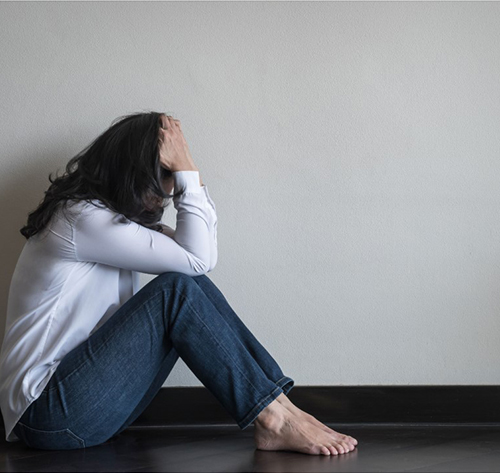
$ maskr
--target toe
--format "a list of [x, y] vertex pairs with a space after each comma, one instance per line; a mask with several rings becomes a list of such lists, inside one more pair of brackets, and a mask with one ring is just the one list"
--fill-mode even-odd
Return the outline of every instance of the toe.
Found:
[[350, 436], [347, 436], [347, 440], [354, 445], [357, 445], [358, 444], [357, 440]]
[[328, 447], [332, 454], [333, 455], [338, 455], [338, 452], [336, 448], [332, 445], [331, 445]]
[[327, 455], [327, 456], [331, 454], [330, 450], [325, 446], [321, 446], [321, 450], [320, 448], [322, 454]]
[[345, 453], [349, 452], [351, 449], [350, 445], [345, 441], [342, 441], [341, 443], [344, 448]]
[[344, 436], [341, 440], [342, 443], [347, 445], [349, 448], [349, 450], [352, 450], [355, 446], [357, 443], [357, 441], [351, 437], [349, 436]]

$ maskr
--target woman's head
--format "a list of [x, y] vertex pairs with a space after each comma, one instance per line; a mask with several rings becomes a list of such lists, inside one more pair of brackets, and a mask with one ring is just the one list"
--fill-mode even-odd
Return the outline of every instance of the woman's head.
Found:
[[166, 191], [171, 190], [172, 174], [159, 164], [159, 130], [162, 124], [161, 119], [162, 114], [157, 112], [146, 112], [123, 116], [114, 120], [109, 128], [100, 135], [88, 146], [69, 161], [64, 174], [54, 179], [49, 176], [51, 184], [38, 208], [29, 214], [27, 225], [20, 230], [27, 239], [42, 230], [47, 224], [60, 202], [65, 206], [68, 200], [100, 200], [105, 206], [135, 222], [153, 229], [160, 229], [158, 224], [164, 211], [166, 198], [173, 197]]

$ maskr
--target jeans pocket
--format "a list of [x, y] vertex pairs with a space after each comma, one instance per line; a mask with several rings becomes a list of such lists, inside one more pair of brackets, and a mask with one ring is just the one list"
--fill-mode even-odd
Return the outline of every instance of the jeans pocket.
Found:
[[79, 437], [68, 428], [54, 431], [46, 431], [32, 428], [20, 422], [19, 421], [14, 429], [16, 434], [27, 446], [38, 449], [51, 450], [64, 450], [85, 448], [85, 441]]

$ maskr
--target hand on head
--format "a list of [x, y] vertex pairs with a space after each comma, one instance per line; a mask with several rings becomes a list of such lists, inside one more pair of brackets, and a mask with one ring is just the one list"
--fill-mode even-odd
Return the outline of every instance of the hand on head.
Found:
[[183, 134], [180, 121], [170, 116], [162, 115], [161, 118], [162, 124], [159, 135], [160, 144], [160, 148], [159, 152], [161, 165], [172, 172], [184, 170], [198, 170], [192, 158], [186, 141]]

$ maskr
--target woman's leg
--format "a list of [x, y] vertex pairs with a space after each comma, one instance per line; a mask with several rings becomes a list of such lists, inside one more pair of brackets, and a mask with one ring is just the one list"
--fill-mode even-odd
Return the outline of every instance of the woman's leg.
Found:
[[270, 380], [193, 278], [182, 273], [170, 272], [159, 275], [122, 306], [109, 320], [85, 341], [65, 356], [39, 398], [29, 407], [16, 427], [23, 440], [36, 448], [52, 449], [89, 447], [103, 443], [115, 434], [132, 417], [139, 414], [147, 396], [153, 397], [164, 382], [163, 376], [171, 371], [178, 354], [197, 377], [215, 396], [242, 429], [248, 427], [261, 411], [282, 393], [282, 389]]
[[256, 361], [269, 379], [282, 389], [286, 395], [294, 385], [294, 380], [284, 375], [279, 365], [269, 353], [250, 331], [230, 306], [225, 297], [213, 282], [205, 275], [200, 275], [193, 278], [209, 299], [241, 342]]
[[[201, 275], [192, 278], [204, 292], [242, 343], [257, 362], [268, 378], [281, 388], [286, 395], [294, 385], [294, 380], [284, 375], [279, 365], [244, 324], [231, 307], [222, 293], [212, 281], [205, 275]], [[173, 347], [172, 349], [169, 358], [160, 371], [143, 398], [131, 415], [114, 435], [118, 435], [134, 422], [152, 401], [161, 388], [173, 367], [179, 356]]]
[[[217, 286], [204, 274], [193, 278], [204, 291], [211, 301], [247, 348], [271, 380], [278, 380], [274, 382], [283, 389], [284, 393], [275, 398], [294, 416], [294, 421], [301, 420], [311, 424], [334, 436], [337, 440], [335, 444], [336, 448], [331, 449], [332, 453], [337, 454], [337, 450], [341, 453], [345, 453], [353, 449], [357, 441], [347, 435], [348, 441], [340, 440], [344, 436], [325, 425], [309, 414], [303, 411], [293, 404], [286, 396], [294, 385], [294, 381], [288, 377], [284, 376], [279, 366], [243, 323], [231, 307]], [[158, 381], [154, 382], [149, 391], [131, 417], [114, 436], [116, 436], [124, 430], [141, 414], [162, 386], [162, 376], [158, 376]], [[254, 435], [257, 445], [263, 445], [260, 436], [264, 419], [272, 417], [268, 411], [265, 415], [262, 420], [259, 416], [255, 420], [255, 428]], [[280, 411], [276, 403], [271, 403], [264, 411], [270, 407], [275, 411]], [[168, 375], [163, 375], [164, 380]], [[281, 442], [285, 438], [280, 438]], [[287, 444], [287, 448], [292, 446]]]
[[[202, 289], [250, 353], [259, 364], [268, 377], [284, 390], [284, 394], [277, 397], [277, 400], [289, 410], [297, 419], [301, 419], [338, 438], [339, 434], [309, 414], [303, 411], [293, 404], [286, 396], [294, 385], [294, 381], [290, 378], [284, 375], [280, 367], [264, 347], [260, 343], [244, 324], [231, 307], [222, 293], [213, 282], [205, 275], [201, 275], [193, 278]], [[348, 442], [339, 441], [337, 445], [340, 452], [349, 451]], [[257, 434], [260, 429], [257, 429], [258, 425], [256, 422], [256, 428]], [[356, 440], [349, 437], [356, 444]]]
[[158, 393], [179, 358], [178, 354], [173, 347], [172, 347], [167, 358], [166, 358], [156, 376], [141, 400], [124, 423], [121, 426], [118, 431], [113, 434], [112, 438], [116, 437], [135, 421], [151, 402]]

